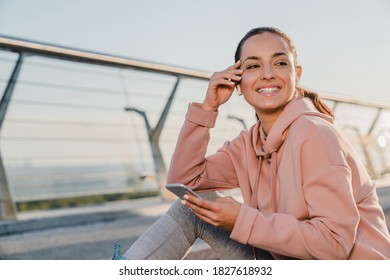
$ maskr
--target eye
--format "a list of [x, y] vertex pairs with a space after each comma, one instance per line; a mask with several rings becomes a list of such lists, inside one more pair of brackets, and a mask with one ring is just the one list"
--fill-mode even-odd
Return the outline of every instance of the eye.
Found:
[[248, 70], [254, 69], [260, 67], [260, 65], [256, 64], [252, 64], [248, 66], [245, 68]]
[[284, 66], [288, 65], [287, 62], [283, 61], [279, 61], [274, 64], [277, 66]]

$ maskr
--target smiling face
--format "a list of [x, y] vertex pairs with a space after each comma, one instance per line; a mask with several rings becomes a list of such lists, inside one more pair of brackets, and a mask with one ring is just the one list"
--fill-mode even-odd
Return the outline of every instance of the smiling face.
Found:
[[301, 68], [296, 66], [293, 54], [290, 50], [285, 40], [280, 36], [276, 34], [267, 32], [255, 35], [246, 40], [242, 46], [240, 58], [242, 63], [240, 68], [244, 70], [240, 84], [241, 92], [248, 103], [252, 105], [255, 109], [257, 114], [260, 118], [265, 115], [272, 115], [276, 117], [280, 114], [286, 104], [294, 97], [296, 85], [301, 75]]

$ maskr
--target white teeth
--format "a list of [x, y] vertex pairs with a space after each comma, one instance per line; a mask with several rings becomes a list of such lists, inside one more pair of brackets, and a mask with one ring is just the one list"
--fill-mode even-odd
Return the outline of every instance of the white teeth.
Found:
[[263, 93], [269, 93], [274, 92], [279, 90], [279, 88], [275, 87], [271, 87], [273, 88], [260, 88], [258, 91], [258, 92]]

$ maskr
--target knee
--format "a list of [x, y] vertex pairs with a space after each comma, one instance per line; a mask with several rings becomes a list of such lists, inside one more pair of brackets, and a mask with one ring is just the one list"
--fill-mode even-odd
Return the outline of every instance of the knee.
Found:
[[170, 216], [175, 220], [182, 219], [186, 219], [190, 218], [194, 215], [190, 209], [182, 204], [180, 199], [179, 199], [175, 201], [169, 209], [167, 213]]

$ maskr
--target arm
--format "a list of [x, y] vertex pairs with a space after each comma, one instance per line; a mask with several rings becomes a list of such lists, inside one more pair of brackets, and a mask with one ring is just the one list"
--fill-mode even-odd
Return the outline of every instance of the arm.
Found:
[[[232, 232], [231, 238], [242, 243], [265, 249], [278, 254], [303, 259], [343, 259], [347, 258], [354, 244], [359, 220], [359, 214], [353, 196], [351, 171], [347, 164], [340, 140], [332, 128], [327, 127], [319, 129], [311, 122], [306, 122], [304, 127], [305, 131], [304, 135], [308, 135], [295, 155], [295, 165], [301, 167], [295, 170], [301, 174], [300, 178], [308, 213], [308, 219], [300, 220], [291, 215], [280, 213], [265, 215], [259, 211], [246, 205], [242, 205], [236, 223]], [[299, 133], [289, 136], [299, 138]]]
[[[182, 183], [188, 185], [193, 188], [203, 189], [225, 187], [223, 188], [237, 187], [237, 182], [233, 166], [227, 153], [222, 149], [215, 154], [205, 159], [206, 152], [209, 141], [209, 129], [214, 127], [218, 109], [223, 104], [229, 100], [234, 90], [236, 84], [241, 78], [239, 75], [243, 72], [239, 69], [240, 61], [223, 71], [214, 73], [211, 77], [208, 87], [206, 96], [202, 104], [191, 104], [187, 113], [185, 122], [180, 133], [176, 148], [172, 158], [168, 178], [168, 183]], [[226, 142], [225, 146], [230, 145]]]
[[[194, 103], [189, 105], [186, 119], [179, 136], [175, 151], [172, 158], [168, 176], [168, 183], [184, 183], [192, 188], [203, 189], [226, 188], [238, 187], [238, 185], [232, 163], [228, 154], [222, 149], [213, 155], [205, 158], [208, 143], [210, 138], [209, 133], [210, 128], [214, 127], [217, 116], [217, 112], [204, 111], [199, 104]], [[225, 146], [230, 144], [226, 143]]]
[[[205, 158], [206, 151], [209, 140], [209, 128], [214, 126], [217, 111], [219, 107], [230, 99], [236, 85], [241, 79], [242, 70], [238, 69], [242, 62], [239, 61], [222, 72], [216, 72], [211, 76], [206, 96], [201, 105], [191, 105], [187, 114], [186, 121], [182, 129], [171, 164], [168, 181], [175, 181], [185, 183], [193, 188], [202, 189], [209, 189], [238, 187], [238, 183], [232, 162], [230, 158], [228, 150], [233, 142], [226, 142], [224, 146], [215, 154]], [[241, 204], [232, 198], [219, 198], [213, 202], [202, 199], [198, 199], [187, 196], [183, 202], [187, 206], [194, 210], [195, 215], [207, 222], [230, 230], [233, 228]], [[236, 140], [235, 143], [239, 145]]]

